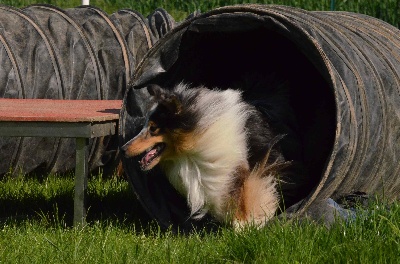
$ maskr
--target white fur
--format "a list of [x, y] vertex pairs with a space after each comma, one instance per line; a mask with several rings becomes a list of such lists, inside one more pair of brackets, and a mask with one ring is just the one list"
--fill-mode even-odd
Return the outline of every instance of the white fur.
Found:
[[[195, 133], [196, 143], [192, 151], [185, 153], [178, 159], [163, 161], [162, 165], [172, 185], [182, 194], [187, 197], [187, 201], [191, 209], [192, 216], [200, 218], [210, 210], [218, 220], [225, 221], [228, 215], [223, 215], [223, 209], [229, 197], [229, 190], [234, 179], [233, 175], [238, 166], [247, 166], [247, 149], [245, 124], [251, 110], [247, 104], [243, 102], [239, 91], [229, 89], [224, 91], [210, 90], [201, 87], [200, 94], [197, 98], [196, 103], [192, 105], [194, 111], [200, 112], [201, 116]], [[181, 83], [175, 90], [183, 95], [183, 101], [198, 90], [189, 89]]]

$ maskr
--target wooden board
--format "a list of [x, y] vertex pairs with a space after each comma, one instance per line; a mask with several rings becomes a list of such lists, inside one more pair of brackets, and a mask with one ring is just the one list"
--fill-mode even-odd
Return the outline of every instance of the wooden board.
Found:
[[122, 100], [63, 100], [41, 99], [0, 99], [0, 121], [15, 121], [50, 122], [99, 122], [118, 119], [120, 110], [122, 104]]

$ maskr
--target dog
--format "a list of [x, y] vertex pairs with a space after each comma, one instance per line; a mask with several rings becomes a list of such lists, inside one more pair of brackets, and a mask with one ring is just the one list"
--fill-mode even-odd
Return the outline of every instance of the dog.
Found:
[[148, 171], [159, 165], [171, 184], [180, 194], [186, 197], [192, 218], [198, 219], [209, 213], [218, 221], [229, 224], [238, 229], [250, 224], [262, 227], [275, 215], [279, 204], [279, 197], [277, 185], [281, 169], [288, 165], [290, 161], [285, 161], [276, 144], [282, 137], [274, 134], [262, 114], [252, 105], [243, 101], [241, 90], [231, 89], [209, 89], [203, 86], [191, 88], [186, 84], [180, 83], [171, 89], [167, 89], [154, 84], [146, 86], [152, 102], [141, 131], [121, 147], [122, 153], [129, 158], [136, 158], [141, 171]]

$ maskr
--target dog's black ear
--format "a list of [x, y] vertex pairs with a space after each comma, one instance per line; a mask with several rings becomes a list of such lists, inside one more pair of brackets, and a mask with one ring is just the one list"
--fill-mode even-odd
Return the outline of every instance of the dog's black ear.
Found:
[[182, 104], [178, 97], [174, 94], [172, 94], [165, 100], [165, 104], [170, 111], [176, 115], [179, 115], [182, 111]]
[[165, 98], [164, 93], [165, 95], [165, 92], [163, 88], [156, 84], [151, 84], [147, 86], [147, 90], [151, 96], [153, 96], [158, 99]]
[[177, 95], [170, 91], [163, 88], [156, 84], [151, 84], [147, 86], [147, 89], [150, 95], [155, 97], [159, 102], [161, 104], [165, 106], [171, 113], [176, 114], [180, 114], [182, 110], [182, 104]]

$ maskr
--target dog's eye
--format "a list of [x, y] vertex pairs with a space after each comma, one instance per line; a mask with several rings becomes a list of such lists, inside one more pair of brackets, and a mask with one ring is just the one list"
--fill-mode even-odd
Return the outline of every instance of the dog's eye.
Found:
[[156, 125], [152, 124], [149, 126], [149, 130], [151, 134], [152, 133], [153, 134], [158, 132], [158, 127]]

